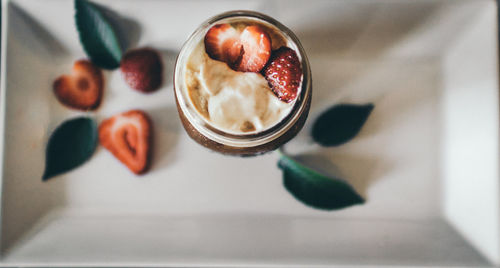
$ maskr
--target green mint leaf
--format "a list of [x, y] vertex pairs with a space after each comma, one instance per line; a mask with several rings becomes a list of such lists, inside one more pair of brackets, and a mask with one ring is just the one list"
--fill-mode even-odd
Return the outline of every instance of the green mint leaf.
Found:
[[122, 50], [120, 46], [119, 41], [115, 32], [111, 25], [102, 14], [103, 14], [96, 5], [86, 0], [75, 0], [75, 19], [80, 41], [87, 55], [93, 63], [102, 68], [107, 69], [113, 69], [118, 68], [122, 57]]
[[374, 108], [373, 104], [360, 105], [346, 104], [341, 104], [332, 107], [319, 116], [314, 123], [312, 130], [312, 138], [318, 143], [323, 146], [337, 146], [347, 142], [357, 135], [368, 118], [368, 117]]
[[63, 122], [55, 131], [54, 131], [49, 139], [46, 151], [46, 162], [45, 171], [41, 179], [45, 181], [53, 177], [73, 169], [79, 166], [88, 160], [94, 152], [97, 145], [98, 136], [97, 131], [97, 125], [94, 120], [86, 117], [80, 117]]
[[324, 210], [335, 210], [340, 209], [354, 205], [364, 203], [364, 199], [346, 182], [337, 178], [331, 178], [320, 173], [300, 163], [294, 159], [286, 155], [282, 155], [278, 163], [278, 167], [283, 170], [283, 182], [286, 189], [298, 200], [311, 207]]

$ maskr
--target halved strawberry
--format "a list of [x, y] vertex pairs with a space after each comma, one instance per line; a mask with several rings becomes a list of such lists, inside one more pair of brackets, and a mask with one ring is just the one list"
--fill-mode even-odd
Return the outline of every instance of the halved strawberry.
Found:
[[274, 94], [281, 100], [288, 103], [292, 101], [297, 97], [297, 93], [302, 80], [302, 73], [301, 64], [295, 51], [287, 47], [280, 47], [280, 48], [272, 52], [270, 60], [262, 70], [262, 74], [266, 79]]
[[213, 59], [225, 62], [234, 70], [244, 72], [258, 72], [264, 67], [270, 56], [271, 48], [271, 39], [266, 31], [261, 27], [257, 25], [251, 25], [244, 28], [240, 31], [227, 24], [217, 24], [208, 30], [204, 40], [206, 53]]
[[217, 24], [209, 29], [205, 36], [204, 41], [206, 53], [213, 59], [226, 62], [229, 64], [236, 62], [242, 53], [242, 46], [238, 41], [240, 33], [236, 29], [232, 27], [228, 24]]
[[100, 143], [133, 172], [137, 174], [143, 174], [148, 170], [151, 156], [152, 134], [152, 122], [150, 118], [145, 112], [138, 110], [130, 110], [107, 119], [102, 122], [99, 127], [99, 139]]
[[120, 64], [120, 68], [126, 83], [132, 88], [145, 93], [154, 91], [161, 86], [163, 73], [163, 66], [160, 55], [158, 52], [150, 48], [142, 48], [138, 49], [134, 49], [127, 52], [123, 57]]
[[253, 26], [247, 26], [241, 34], [240, 39], [241, 44], [242, 43], [244, 52], [241, 61], [236, 68], [237, 71], [248, 72], [259, 72], [266, 64], [270, 57], [271, 51], [271, 40], [269, 36], [261, 27], [255, 25]]
[[86, 110], [93, 110], [97, 108], [101, 101], [103, 91], [104, 81], [102, 71], [88, 60], [79, 60], [74, 63], [72, 73], [71, 75], [63, 75], [56, 79], [53, 84], [53, 90], [58, 100], [64, 105], [73, 109]]

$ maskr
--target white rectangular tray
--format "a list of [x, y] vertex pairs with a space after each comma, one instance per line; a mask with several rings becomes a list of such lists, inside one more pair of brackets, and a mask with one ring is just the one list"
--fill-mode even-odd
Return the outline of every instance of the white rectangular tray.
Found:
[[[52, 130], [66, 118], [81, 114], [62, 108], [52, 94], [51, 84], [56, 77], [69, 71], [74, 60], [85, 57], [74, 24], [73, 1], [55, 0], [2, 0], [1, 136], [2, 168], [1, 266], [246, 266], [332, 266], [361, 265], [374, 266], [492, 266], [500, 263], [499, 203], [499, 120], [497, 3], [488, 0], [452, 1], [429, 0], [319, 1], [192, 1], [116, 0], [98, 1], [113, 11], [135, 44], [151, 46], [162, 50], [166, 69], [164, 87], [152, 95], [142, 95], [129, 90], [118, 71], [106, 72], [106, 91], [101, 108], [91, 115], [100, 119], [130, 108], [142, 108], [151, 114], [156, 127], [155, 153], [151, 172], [141, 177], [134, 176], [105, 150], [100, 148], [89, 162], [78, 169], [44, 183], [41, 179], [46, 141]], [[251, 9], [271, 15], [289, 27], [298, 35], [308, 54], [313, 72], [313, 102], [309, 120], [300, 135], [287, 146], [295, 153], [318, 149], [309, 145], [310, 124], [320, 112], [336, 103], [375, 103], [375, 109], [358, 137], [346, 145], [321, 151], [367, 200], [366, 204], [339, 211], [327, 212], [310, 209], [297, 201], [283, 188], [276, 153], [252, 158], [229, 157], [210, 152], [189, 139], [178, 120], [171, 78], [176, 54], [190, 33], [208, 17], [233, 9]]]

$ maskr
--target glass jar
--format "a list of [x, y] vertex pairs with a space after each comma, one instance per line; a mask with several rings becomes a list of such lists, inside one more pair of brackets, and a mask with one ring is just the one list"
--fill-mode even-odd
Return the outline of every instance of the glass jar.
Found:
[[[198, 143], [210, 149], [221, 153], [244, 156], [256, 155], [275, 150], [295, 136], [302, 128], [308, 115], [311, 100], [312, 86], [310, 66], [304, 50], [295, 34], [282, 24], [270, 17], [254, 11], [229, 11], [209, 19], [200, 25], [188, 39], [181, 49], [176, 61], [174, 75], [174, 88], [178, 112], [182, 123], [189, 136]], [[208, 30], [214, 25], [222, 23], [233, 23], [240, 21], [254, 21], [267, 27], [274, 27], [288, 41], [288, 46], [295, 50], [300, 61], [302, 69], [302, 82], [295, 101], [289, 113], [277, 123], [270, 127], [261, 131], [253, 133], [230, 133], [214, 126], [196, 110], [189, 96], [185, 80], [185, 74], [186, 64], [193, 50], [203, 39]]]

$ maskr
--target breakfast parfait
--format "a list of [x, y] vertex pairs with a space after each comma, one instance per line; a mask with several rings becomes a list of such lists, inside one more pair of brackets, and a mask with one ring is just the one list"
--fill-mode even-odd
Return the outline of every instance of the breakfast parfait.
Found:
[[247, 11], [233, 11], [216, 16], [200, 26], [188, 40], [180, 52], [175, 69], [174, 85], [180, 118], [188, 134], [196, 141], [206, 147], [222, 153], [241, 155], [254, 155], [274, 150], [295, 136], [302, 127], [307, 117], [311, 96], [311, 85], [309, 65], [304, 51], [295, 35], [288, 29], [273, 19], [259, 13]]

